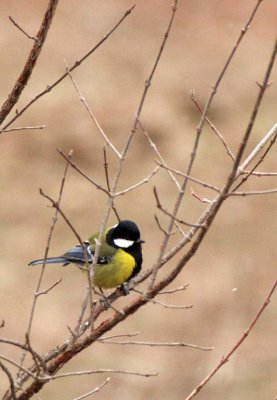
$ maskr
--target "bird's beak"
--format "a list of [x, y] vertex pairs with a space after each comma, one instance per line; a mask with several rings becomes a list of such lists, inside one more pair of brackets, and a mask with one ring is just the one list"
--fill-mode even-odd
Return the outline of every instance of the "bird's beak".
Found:
[[145, 243], [145, 241], [143, 239], [139, 239], [135, 242], [138, 243]]

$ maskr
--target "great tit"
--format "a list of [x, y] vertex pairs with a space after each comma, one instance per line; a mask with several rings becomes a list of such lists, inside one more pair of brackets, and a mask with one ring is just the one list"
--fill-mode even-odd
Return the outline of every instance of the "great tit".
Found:
[[[105, 234], [103, 235], [101, 248], [97, 263], [94, 270], [93, 284], [100, 288], [113, 288], [123, 284], [139, 273], [142, 265], [142, 251], [141, 244], [145, 242], [140, 237], [140, 232], [136, 224], [129, 220], [124, 220], [106, 230]], [[86, 256], [84, 256], [84, 248], [79, 244], [72, 248], [63, 255], [59, 257], [52, 257], [45, 260], [41, 259], [32, 261], [28, 264], [32, 266], [40, 264], [63, 263], [64, 266], [72, 263], [83, 267], [87, 262], [92, 263], [96, 245], [95, 240], [100, 236], [96, 233], [83, 243], [86, 251]]]

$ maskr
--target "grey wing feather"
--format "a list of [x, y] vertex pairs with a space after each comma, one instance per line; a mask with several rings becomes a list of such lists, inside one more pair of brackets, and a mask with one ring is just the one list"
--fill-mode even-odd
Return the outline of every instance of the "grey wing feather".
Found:
[[68, 251], [62, 256], [66, 261], [80, 263], [85, 263], [87, 260], [90, 264], [92, 262], [93, 258], [93, 254], [90, 249], [90, 246], [86, 243], [84, 243], [86, 250], [86, 256], [84, 255], [84, 251], [81, 245], [77, 245]]

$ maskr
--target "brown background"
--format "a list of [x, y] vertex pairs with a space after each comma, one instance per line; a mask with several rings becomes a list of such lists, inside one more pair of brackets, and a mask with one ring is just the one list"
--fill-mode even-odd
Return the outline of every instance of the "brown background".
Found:
[[[204, 353], [199, 350], [118, 346], [98, 344], [76, 357], [62, 372], [101, 368], [114, 368], [160, 373], [155, 379], [123, 375], [112, 375], [112, 381], [96, 397], [103, 399], [184, 399], [240, 337], [260, 307], [276, 276], [276, 195], [230, 199], [224, 206], [199, 251], [172, 286], [190, 283], [188, 291], [159, 299], [171, 304], [194, 305], [192, 310], [172, 310], [149, 304], [111, 333], [141, 332], [137, 340], [160, 341], [181, 341], [216, 347], [213, 352]], [[92, 177], [105, 185], [101, 137], [80, 102], [70, 81], [66, 80], [26, 112], [13, 126], [47, 125], [47, 130], [1, 134], [0, 180], [1, 260], [0, 278], [1, 304], [0, 318], [6, 321], [0, 335], [23, 341], [33, 297], [40, 270], [27, 267], [28, 261], [43, 256], [53, 211], [38, 193], [39, 186], [52, 196], [57, 196], [65, 163], [56, 150], [57, 146], [66, 152], [73, 148], [75, 162]], [[186, 168], [199, 116], [188, 96], [192, 88], [203, 104], [256, 1], [187, 0], [180, 3], [173, 29], [147, 98], [142, 115], [142, 122], [170, 166], [180, 169]], [[132, 125], [144, 84], [160, 45], [170, 13], [171, 1], [138, 1], [133, 13], [105, 44], [74, 73], [74, 77], [105, 131], [120, 150]], [[276, 26], [277, 5], [274, 0], [268, 0], [263, 3], [227, 73], [213, 104], [210, 116], [231, 147], [235, 151], [246, 128], [257, 93], [256, 81], [261, 81], [272, 50]], [[70, 66], [104, 36], [132, 2], [128, 1], [64, 1], [60, 2], [45, 45], [32, 77], [18, 104], [18, 109], [64, 72], [64, 58]], [[199, 395], [199, 399], [272, 400], [276, 394], [276, 295], [247, 341]], [[74, 327], [85, 290], [86, 280], [73, 266], [66, 269], [48, 267], [42, 287], [47, 287], [62, 276], [62, 283], [49, 294], [40, 298], [36, 311], [32, 335], [33, 347], [42, 354], [68, 337], [67, 325]], [[1, 88], [1, 103], [5, 100], [20, 72], [32, 45], [8, 20], [9, 14], [32, 35], [36, 34], [46, 7], [47, 1], [12, 1], [2, 0], [0, 4]], [[164, 206], [171, 210], [177, 192], [163, 170], [149, 184], [119, 199], [116, 204], [121, 217], [137, 220], [146, 243], [144, 249], [144, 269], [157, 259], [162, 236], [154, 221], [155, 205], [152, 188], [157, 185]], [[84, 239], [99, 228], [106, 197], [71, 169], [66, 183], [62, 206]], [[231, 165], [230, 160], [219, 142], [208, 127], [204, 131], [193, 175], [218, 186], [222, 185]], [[138, 133], [130, 149], [120, 182], [122, 189], [140, 180], [153, 170], [155, 156], [142, 134]], [[90, 390], [106, 378], [98, 375], [59, 380], [47, 385], [39, 395], [40, 399], [72, 399]], [[276, 121], [276, 83], [268, 91], [260, 111], [248, 149], [248, 153]], [[76, 240], [61, 218], [56, 227], [50, 252], [54, 256], [68, 249]], [[181, 218], [193, 221], [205, 206], [187, 194], [180, 213]], [[254, 190], [274, 187], [275, 178], [253, 178], [244, 188]], [[276, 150], [274, 147], [261, 168], [265, 171], [276, 170]], [[20, 353], [4, 344], [0, 352], [18, 361]], [[213, 193], [195, 185], [191, 185], [198, 194], [212, 198]], [[6, 376], [0, 372], [0, 389], [3, 394], [8, 384]], [[109, 152], [109, 165], [111, 176], [115, 170], [114, 156]], [[276, 66], [271, 77], [276, 82]], [[131, 301], [131, 296], [121, 302]]]

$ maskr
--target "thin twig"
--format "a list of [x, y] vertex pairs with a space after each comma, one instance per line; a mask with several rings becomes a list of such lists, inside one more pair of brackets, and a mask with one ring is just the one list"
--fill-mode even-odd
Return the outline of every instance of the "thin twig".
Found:
[[40, 377], [39, 379], [41, 382], [48, 381], [56, 380], [62, 378], [70, 377], [75, 376], [79, 376], [96, 374], [109, 373], [123, 374], [139, 376], [144, 377], [155, 377], [159, 374], [157, 373], [142, 373], [134, 371], [115, 369], [97, 369], [93, 370], [90, 370], [71, 372], [56, 375]]
[[99, 339], [99, 341], [104, 342], [105, 340], [116, 339], [114, 338], [129, 337], [133, 337], [138, 336], [140, 332], [133, 332], [135, 333], [125, 334], [111, 335], [109, 336], [101, 337], [101, 339]]
[[159, 294], [161, 295], [166, 294], [170, 294], [185, 290], [189, 287], [189, 284], [184, 284], [186, 285], [183, 285], [177, 288], [169, 290], [165, 290], [158, 293]]
[[245, 170], [241, 172], [243, 173], [241, 174], [252, 174], [250, 175], [260, 177], [269, 176], [277, 176], [277, 172], [269, 172], [253, 171]]
[[7, 367], [0, 361], [0, 367], [4, 372], [7, 376], [10, 383], [10, 385], [11, 395], [13, 400], [17, 400], [16, 394], [14, 381], [11, 373]]
[[162, 226], [159, 220], [157, 215], [155, 213], [154, 217], [159, 229], [163, 232], [164, 235], [168, 235], [168, 234], [172, 235], [176, 233], [177, 232], [172, 232], [168, 233]]
[[[28, 326], [26, 334], [30, 337], [31, 335], [32, 326], [37, 302], [39, 296], [35, 293], [39, 293], [44, 275], [45, 267], [45, 261], [42, 266], [40, 274], [34, 295], [33, 301], [30, 314]], [[57, 221], [58, 215], [58, 210], [56, 210], [52, 219], [51, 223], [48, 237], [44, 257], [44, 261], [47, 258], [54, 229]], [[57, 204], [59, 205], [61, 201], [65, 182], [68, 169], [68, 163], [67, 161], [62, 179]], [[23, 352], [21, 359], [21, 365], [23, 365], [26, 356], [26, 352]], [[69, 158], [72, 156], [72, 150], [69, 154]], [[17, 376], [17, 382], [19, 378], [19, 372]]]
[[237, 174], [238, 175], [245, 171], [245, 170], [251, 162], [263, 148], [269, 140], [271, 140], [277, 133], [277, 122], [270, 130], [256, 146], [244, 162], [239, 166]]
[[159, 166], [157, 166], [149, 175], [139, 182], [129, 187], [128, 188], [121, 191], [115, 193], [114, 195], [115, 197], [124, 195], [130, 191], [131, 191], [139, 187], [144, 184], [148, 183], [152, 177], [156, 174], [159, 169]]
[[2, 359], [13, 365], [25, 373], [30, 377], [32, 377], [35, 381], [37, 378], [37, 376], [28, 369], [23, 367], [22, 365], [7, 357], [1, 354], [0, 357], [0, 359]]
[[[231, 150], [227, 144], [223, 136], [215, 126], [210, 120], [207, 116], [205, 116], [205, 120], [207, 121], [211, 128], [215, 133], [218, 137], [224, 146], [226, 150], [228, 155], [230, 156], [232, 160], [234, 160], [234, 156]], [[190, 95], [190, 97], [193, 102], [196, 106], [198, 110], [202, 113], [203, 113], [203, 109], [202, 108], [199, 104], [197, 100], [195, 95], [194, 90], [191, 90]]]
[[[159, 209], [165, 214], [175, 221], [176, 221], [182, 224], [190, 227], [201, 227], [201, 225], [199, 226], [199, 225], [187, 222], [176, 217], [164, 208], [161, 203], [159, 199], [156, 187], [154, 187], [153, 190], [156, 201], [157, 208]], [[167, 236], [169, 236], [171, 235], [171, 231], [167, 231]]]
[[46, 125], [41, 125], [39, 126], [33, 126], [19, 127], [7, 129], [0, 129], [0, 134], [5, 133], [13, 132], [14, 131], [19, 132], [17, 131], [34, 130], [42, 130], [46, 128]]
[[[106, 341], [103, 343], [107, 344], [124, 345], [136, 345], [140, 346], [161, 347], [186, 347], [193, 348], [205, 351], [211, 351], [215, 349], [212, 347], [205, 347], [193, 344], [182, 342], [157, 342], [137, 341]], [[102, 339], [99, 339], [98, 342], [102, 343]]]
[[74, 398], [74, 400], [81, 400], [89, 396], [94, 394], [95, 393], [100, 391], [106, 384], [110, 382], [111, 378], [110, 377], [106, 377], [108, 378], [101, 384], [85, 394], [78, 397]]
[[[25, 64], [23, 69], [7, 99], [2, 106], [0, 112], [0, 124], [2, 124], [5, 119], [15, 105], [18, 101], [22, 92], [27, 84], [32, 73], [46, 38], [49, 29], [55, 13], [58, 2], [58, 0], [49, 0], [48, 6], [41, 25], [36, 37], [33, 47]], [[11, 122], [4, 127], [5, 130], [9, 126]], [[12, 121], [18, 117], [18, 112], [16, 116]]]
[[[151, 299], [147, 299], [147, 301], [153, 303], [151, 304], [156, 304], [161, 306], [165, 308], [176, 309], [189, 309], [193, 308], [193, 305], [189, 305], [185, 306], [181, 305], [173, 305], [167, 304], [165, 303], [152, 298]], [[133, 291], [142, 295], [143, 295], [143, 292], [137, 289], [134, 289], [133, 287]]]
[[[102, 45], [121, 24], [128, 16], [134, 10], [135, 4], [129, 9], [128, 9], [120, 19], [108, 33], [104, 35], [104, 37], [92, 48], [83, 56], [78, 60], [76, 60], [74, 64], [69, 68], [70, 73], [71, 72], [78, 67], [95, 51]], [[4, 126], [4, 130], [9, 126], [18, 118], [35, 102], [39, 99], [46, 94], [50, 92], [69, 75], [66, 72], [55, 81], [51, 84], [47, 85], [47, 87], [26, 104], [22, 109], [17, 111], [16, 115]], [[0, 119], [0, 124], [2, 121]]]
[[[186, 173], [186, 175], [190, 176], [194, 162], [196, 156], [201, 135], [208, 112], [212, 103], [213, 99], [224, 76], [226, 71], [230, 64], [232, 60], [234, 55], [237, 50], [240, 43], [248, 29], [260, 5], [263, 0], [258, 0], [256, 5], [253, 10], [245, 26], [241, 31], [236, 43], [226, 61], [215, 83], [211, 88], [211, 91], [205, 106], [200, 120], [198, 125], [196, 129], [196, 136]], [[171, 233], [186, 189], [188, 178], [184, 178], [172, 212], [167, 231]], [[147, 292], [147, 296], [151, 291], [154, 286], [158, 271], [160, 267], [167, 245], [169, 240], [169, 236], [165, 236], [162, 243], [157, 261], [156, 266], [153, 270], [150, 282], [148, 286]], [[216, 207], [220, 208], [221, 203], [220, 205], [220, 201]], [[205, 235], [205, 231], [203, 229], [201, 234]]]
[[159, 163], [161, 162], [156, 161], [160, 167], [161, 167], [177, 174], [194, 182], [199, 184], [204, 187], [207, 188], [211, 189], [219, 193], [220, 193], [220, 189], [217, 187], [213, 185], [207, 183], [203, 181], [188, 175], [180, 171], [173, 168], [169, 167], [165, 164]]
[[72, 83], [78, 94], [80, 100], [84, 105], [85, 108], [89, 114], [91, 118], [95, 124], [98, 130], [101, 134], [104, 140], [109, 147], [114, 151], [118, 158], [122, 158], [120, 153], [113, 144], [104, 131], [93, 113], [87, 101], [73, 77], [67, 64], [65, 60], [66, 71]]
[[[149, 135], [144, 128], [140, 120], [139, 119], [139, 124], [142, 131], [146, 137], [151, 147], [159, 158], [161, 163], [160, 165], [162, 166], [165, 165], [165, 162], [156, 145], [151, 139]], [[179, 183], [175, 177], [170, 170], [171, 169], [167, 169], [167, 173], [168, 172], [171, 179], [174, 183], [179, 191], [181, 187]]]
[[186, 400], [190, 400], [196, 396], [199, 392], [210, 380], [224, 364], [228, 362], [230, 358], [233, 354], [240, 346], [245, 340], [248, 336], [256, 324], [258, 320], [268, 304], [269, 304], [271, 297], [273, 294], [275, 290], [277, 285], [277, 281], [275, 281], [275, 282], [269, 293], [262, 306], [255, 317], [254, 318], [248, 328], [241, 337], [231, 349], [226, 356], [223, 356], [221, 360], [218, 364], [206, 377], [185, 399]]
[[62, 278], [61, 278], [53, 284], [48, 288], [45, 290], [39, 292], [35, 292], [35, 294], [37, 297], [41, 295], [47, 294], [54, 288], [62, 282]]
[[32, 357], [34, 361], [37, 366], [37, 370], [40, 371], [41, 367], [44, 373], [48, 373], [47, 365], [46, 364], [41, 356], [35, 351], [33, 349], [31, 345], [29, 336], [26, 333], [26, 344], [30, 353], [31, 353]]
[[[253, 174], [255, 170], [264, 160], [266, 156], [269, 152], [274, 144], [275, 144], [277, 136], [277, 131], [276, 131], [274, 136], [272, 137], [270, 142], [267, 148], [263, 154], [260, 158], [254, 165], [249, 172], [245, 175], [243, 177], [239, 183], [232, 189], [233, 193], [235, 191], [246, 182], [249, 177]], [[237, 179], [240, 175], [240, 174], [236, 176]], [[259, 148], [262, 149], [264, 145]]]
[[35, 41], [39, 40], [35, 37], [28, 34], [24, 29], [19, 26], [11, 16], [9, 16], [10, 21], [23, 33], [26, 37]]
[[[103, 148], [104, 163], [104, 167], [106, 182], [107, 188], [110, 193], [110, 182], [109, 178], [108, 163], [106, 151], [105, 145]], [[120, 221], [120, 217], [116, 208], [113, 201], [112, 208], [114, 213], [118, 221], [119, 223]]]
[[81, 175], [91, 183], [98, 189], [102, 191], [109, 196], [110, 194], [108, 190], [107, 190], [101, 185], [96, 182], [81, 170], [75, 163], [58, 148], [57, 149], [57, 150], [59, 153], [72, 167], [74, 169]]
[[239, 191], [233, 192], [231, 192], [227, 195], [230, 196], [241, 196], [246, 197], [244, 196], [259, 195], [263, 195], [268, 194], [277, 193], [277, 188], [273, 188], [275, 189], [262, 190], [258, 191], [251, 191], [237, 192]]

